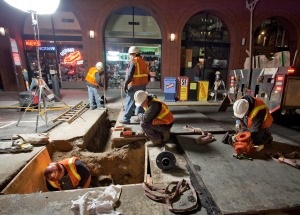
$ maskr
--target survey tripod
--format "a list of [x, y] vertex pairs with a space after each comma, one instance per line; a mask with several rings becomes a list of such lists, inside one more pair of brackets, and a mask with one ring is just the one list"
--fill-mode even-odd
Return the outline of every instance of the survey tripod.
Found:
[[25, 109], [24, 112], [19, 119], [16, 125], [17, 126], [18, 126], [21, 120], [28, 110], [33, 110], [32, 106], [35, 100], [37, 100], [37, 108], [38, 112], [36, 118], [36, 123], [35, 132], [37, 133], [38, 124], [39, 122], [39, 118], [41, 115], [45, 115], [44, 121], [45, 121], [47, 127], [48, 125], [48, 120], [46, 100], [48, 100], [50, 101], [54, 99], [55, 98], [59, 101], [63, 103], [65, 106], [69, 107], [69, 106], [54, 94], [52, 92], [45, 82], [42, 78], [38, 78], [37, 82], [37, 86], [33, 96], [30, 91], [30, 101], [28, 105]]

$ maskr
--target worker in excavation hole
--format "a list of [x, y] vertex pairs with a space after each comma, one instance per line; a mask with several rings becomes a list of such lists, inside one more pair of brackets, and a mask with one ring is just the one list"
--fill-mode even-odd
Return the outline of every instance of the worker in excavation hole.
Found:
[[166, 104], [153, 96], [142, 90], [138, 90], [134, 95], [135, 104], [138, 108], [140, 106], [144, 108], [145, 112], [138, 114], [138, 120], [140, 123], [142, 130], [150, 140], [146, 144], [149, 146], [158, 146], [165, 142], [169, 141], [170, 135], [170, 131], [174, 121], [173, 115]]
[[91, 175], [89, 170], [82, 161], [81, 161], [76, 157], [71, 157], [58, 162], [53, 162], [48, 165], [45, 170], [44, 173], [46, 180], [47, 187], [49, 191], [68, 190], [73, 189], [88, 188], [90, 184], [91, 180]]

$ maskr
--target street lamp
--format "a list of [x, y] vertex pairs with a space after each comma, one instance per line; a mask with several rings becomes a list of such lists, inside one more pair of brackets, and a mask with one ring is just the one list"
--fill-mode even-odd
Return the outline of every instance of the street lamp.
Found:
[[257, 3], [260, 0], [254, 0], [250, 3], [249, 4], [249, 0], [247, 0], [246, 3], [246, 7], [250, 12], [250, 30], [249, 47], [249, 57], [250, 61], [249, 76], [248, 90], [251, 91], [251, 83], [253, 67], [252, 56], [253, 55], [252, 51], [253, 43], [252, 45], [253, 29], [252, 31], [253, 25], [253, 12]]
[[[31, 14], [32, 22], [34, 37], [36, 44], [39, 40], [39, 36], [38, 19], [37, 15], [40, 14], [40, 15], [51, 14], [55, 12], [58, 7], [60, 0], [24, 0], [3, 0], [7, 3], [13, 7], [14, 7], [20, 10]], [[42, 75], [39, 54], [39, 48], [40, 47], [36, 46], [37, 62], [38, 66], [38, 70], [39, 76], [37, 81], [38, 87], [36, 91], [35, 96], [37, 93], [38, 97], [38, 112], [36, 122], [36, 131], [35, 129], [36, 133], [37, 131], [39, 116], [41, 112], [41, 101], [43, 101], [45, 111], [44, 112], [46, 115], [47, 113], [45, 103], [45, 96], [43, 90], [44, 88], [50, 91], [50, 90], [42, 78]], [[27, 108], [26, 108], [23, 114], [19, 119], [16, 125], [17, 127], [21, 119], [25, 114], [27, 110]], [[31, 105], [32, 101], [28, 104], [28, 108]], [[46, 116], [46, 125], [47, 123], [47, 115]]]

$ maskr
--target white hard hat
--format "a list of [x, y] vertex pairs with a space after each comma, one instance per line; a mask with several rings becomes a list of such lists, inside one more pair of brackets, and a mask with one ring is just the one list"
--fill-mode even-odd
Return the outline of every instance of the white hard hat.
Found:
[[233, 106], [233, 109], [235, 117], [239, 118], [243, 118], [247, 112], [249, 108], [249, 102], [245, 99], [240, 99], [236, 101]]
[[141, 105], [146, 99], [148, 95], [148, 93], [142, 90], [137, 90], [139, 91], [136, 91], [134, 95], [135, 105], [137, 106], [141, 106]]
[[131, 46], [128, 51], [129, 54], [134, 54], [132, 53], [137, 54], [139, 53], [139, 52], [138, 48], [134, 46]]
[[103, 63], [101, 62], [97, 62], [95, 66], [97, 70], [99, 70], [103, 69]]

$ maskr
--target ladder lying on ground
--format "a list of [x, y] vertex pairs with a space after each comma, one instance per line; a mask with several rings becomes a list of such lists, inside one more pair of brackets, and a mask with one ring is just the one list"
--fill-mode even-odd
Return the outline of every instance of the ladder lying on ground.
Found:
[[89, 104], [85, 104], [81, 101], [76, 105], [63, 113], [53, 120], [53, 122], [60, 121], [66, 121], [70, 124], [71, 123], [80, 116], [83, 112], [87, 108]]

